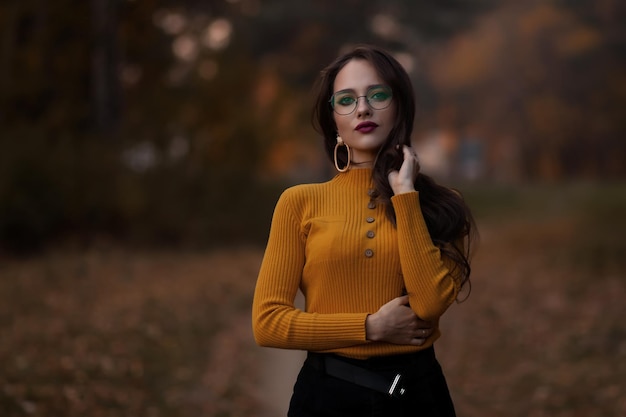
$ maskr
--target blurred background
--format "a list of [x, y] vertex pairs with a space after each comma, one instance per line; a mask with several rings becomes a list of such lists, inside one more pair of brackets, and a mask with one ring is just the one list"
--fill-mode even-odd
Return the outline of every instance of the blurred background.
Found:
[[4, 0], [0, 6], [0, 414], [4, 416], [282, 416], [294, 378], [288, 356], [253, 345], [248, 314], [274, 204], [283, 189], [296, 183], [327, 180], [335, 174], [310, 123], [313, 82], [326, 64], [356, 43], [373, 43], [392, 51], [412, 77], [419, 105], [414, 140], [424, 171], [443, 184], [460, 188], [475, 212], [482, 241], [475, 251], [472, 295], [445, 315], [439, 353], [460, 416], [626, 416], [626, 238], [626, 4], [617, 0], [451, 0], [436, 2], [405, 0], [88, 0]]

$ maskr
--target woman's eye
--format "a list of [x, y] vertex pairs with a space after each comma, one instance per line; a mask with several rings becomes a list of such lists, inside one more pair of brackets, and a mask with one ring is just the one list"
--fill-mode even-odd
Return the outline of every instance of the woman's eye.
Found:
[[383, 101], [387, 100], [390, 96], [389, 92], [383, 91], [375, 91], [377, 92], [373, 92], [369, 95], [369, 99], [375, 101]]
[[357, 100], [353, 97], [349, 96], [343, 96], [345, 97], [341, 97], [335, 102], [338, 104], [343, 106], [347, 106], [352, 104]]

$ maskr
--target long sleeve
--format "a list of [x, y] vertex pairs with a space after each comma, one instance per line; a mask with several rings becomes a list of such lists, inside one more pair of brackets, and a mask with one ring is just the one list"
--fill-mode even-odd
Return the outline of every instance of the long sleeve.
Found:
[[397, 219], [398, 243], [402, 272], [412, 308], [420, 318], [427, 320], [437, 320], [454, 301], [459, 291], [459, 281], [453, 276], [453, 265], [451, 261], [442, 255], [440, 250], [433, 244], [420, 208], [418, 191], [394, 196], [392, 200]]
[[306, 237], [302, 222], [303, 204], [294, 192], [287, 190], [278, 201], [274, 213], [268, 242], [257, 281], [253, 303], [252, 319], [254, 335], [258, 344], [271, 347], [312, 350], [329, 350], [366, 343], [365, 336], [365, 320], [368, 313], [346, 313], [324, 314], [304, 312], [294, 307], [294, 299], [300, 286], [306, 259]]

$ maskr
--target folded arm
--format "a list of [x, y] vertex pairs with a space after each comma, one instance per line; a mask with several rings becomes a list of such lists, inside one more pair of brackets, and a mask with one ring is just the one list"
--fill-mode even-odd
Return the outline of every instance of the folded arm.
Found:
[[305, 260], [305, 237], [301, 229], [301, 220], [297, 214], [289, 192], [285, 192], [278, 202], [274, 214], [267, 246], [260, 270], [254, 295], [252, 317], [253, 330], [256, 342], [263, 346], [291, 349], [316, 350], [327, 350], [367, 343], [365, 325], [367, 313], [346, 313], [328, 314], [308, 313], [295, 308], [294, 299], [300, 286]]

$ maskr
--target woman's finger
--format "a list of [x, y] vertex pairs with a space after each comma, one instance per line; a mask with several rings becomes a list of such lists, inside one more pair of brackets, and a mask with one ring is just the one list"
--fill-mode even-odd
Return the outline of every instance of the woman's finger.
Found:
[[410, 344], [413, 345], [420, 346], [425, 343], [426, 339], [422, 338], [413, 338], [412, 340], [411, 338]]

